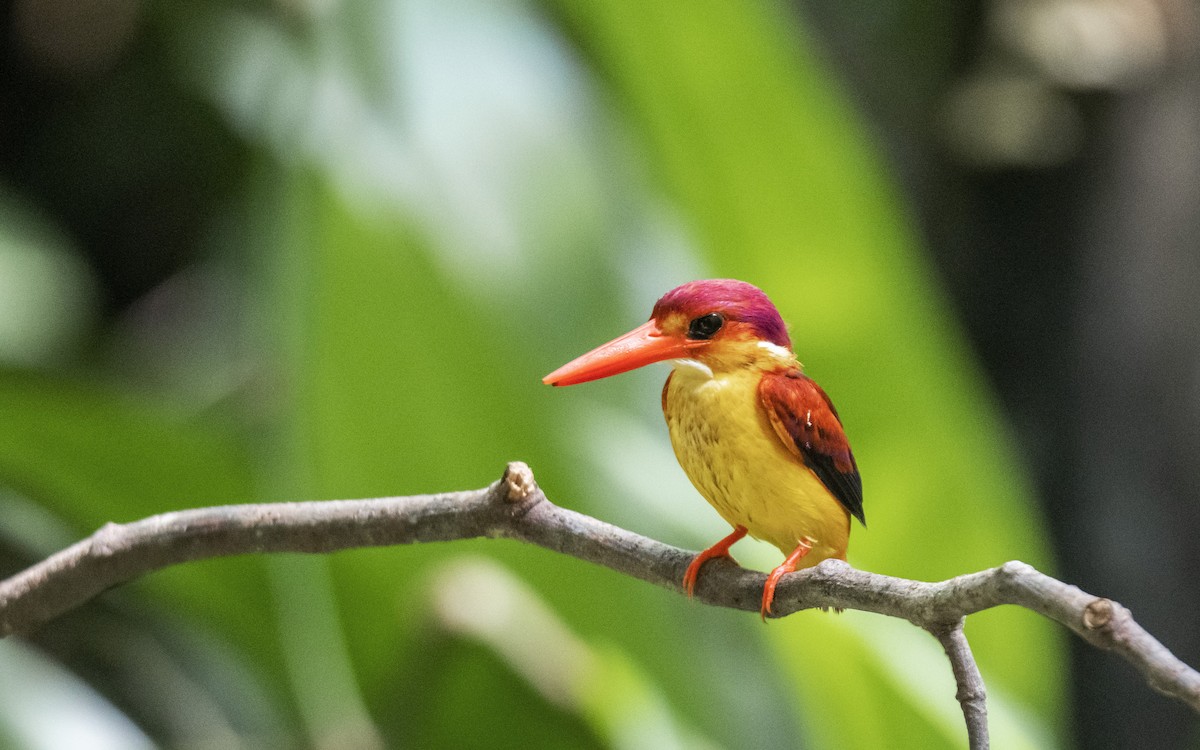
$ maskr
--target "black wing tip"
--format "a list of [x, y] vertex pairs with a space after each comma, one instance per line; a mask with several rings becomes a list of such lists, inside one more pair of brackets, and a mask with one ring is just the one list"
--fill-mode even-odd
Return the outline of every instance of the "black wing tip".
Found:
[[861, 479], [860, 475], [856, 473], [852, 475], [845, 475], [849, 481], [852, 491], [845, 496], [838, 495], [838, 498], [847, 509], [861, 524], [863, 528], [867, 528], [863, 503]]
[[866, 528], [861, 477], [857, 471], [843, 472], [836, 468], [832, 459], [827, 456], [820, 456], [806, 451], [805, 463], [841, 505]]

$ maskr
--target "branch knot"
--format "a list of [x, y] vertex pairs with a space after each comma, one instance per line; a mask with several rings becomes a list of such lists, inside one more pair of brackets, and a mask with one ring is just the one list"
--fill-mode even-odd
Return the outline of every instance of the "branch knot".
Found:
[[508, 463], [502, 479], [505, 492], [504, 497], [507, 502], [514, 503], [522, 502], [530, 498], [538, 489], [531, 469], [525, 462], [515, 461]]
[[1082, 617], [1084, 627], [1091, 631], [1095, 631], [1107, 628], [1111, 622], [1114, 614], [1113, 602], [1105, 598], [1096, 598], [1085, 606]]

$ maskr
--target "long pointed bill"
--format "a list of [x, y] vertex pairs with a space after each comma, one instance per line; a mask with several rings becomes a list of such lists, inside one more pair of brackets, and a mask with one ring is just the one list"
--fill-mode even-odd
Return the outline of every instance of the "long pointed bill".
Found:
[[557, 386], [564, 386], [582, 383], [629, 371], [648, 364], [665, 360], [688, 357], [691, 350], [708, 343], [700, 340], [689, 340], [681, 337], [664, 335], [659, 329], [655, 321], [651, 320], [626, 334], [579, 357], [546, 376], [542, 383]]

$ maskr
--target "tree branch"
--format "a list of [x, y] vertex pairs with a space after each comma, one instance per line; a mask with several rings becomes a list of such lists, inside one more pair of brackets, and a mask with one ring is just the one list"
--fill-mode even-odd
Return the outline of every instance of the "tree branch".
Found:
[[963, 631], [964, 619], [960, 619], [953, 623], [930, 630], [939, 641], [949, 658], [958, 688], [956, 697], [961, 706], [967, 726], [970, 750], [987, 750], [989, 746], [987, 723], [986, 690], [981, 675]]
[[[215, 557], [267, 552], [325, 553], [352, 548], [491, 537], [517, 539], [592, 562], [678, 592], [692, 554], [555, 505], [545, 498], [525, 463], [513, 462], [499, 481], [480, 490], [376, 499], [222, 506], [166, 513], [124, 525], [108, 524], [91, 536], [0, 583], [0, 636], [28, 633], [109, 588], [170, 565]], [[1019, 562], [930, 584], [856, 570], [842, 561], [826, 560], [817, 566], [783, 577], [772, 608], [776, 617], [812, 607], [855, 609], [903, 618], [937, 636], [951, 662], [972, 748], [987, 748], [986, 692], [962, 629], [965, 616], [1006, 603], [1021, 606], [1059, 622], [1095, 646], [1115, 652], [1137, 668], [1152, 687], [1200, 712], [1200, 673], [1187, 666], [1133, 620], [1129, 611], [1114, 601], [1090, 595]], [[721, 558], [707, 564], [694, 594], [708, 604], [758, 613], [765, 576]]]

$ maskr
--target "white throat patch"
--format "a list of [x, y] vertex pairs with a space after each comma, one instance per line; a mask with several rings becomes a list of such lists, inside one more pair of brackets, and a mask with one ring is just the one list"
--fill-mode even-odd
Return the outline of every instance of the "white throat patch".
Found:
[[714, 377], [714, 373], [710, 367], [695, 359], [676, 359], [673, 363], [675, 368], [679, 369], [684, 368], [691, 369], [710, 379]]
[[792, 353], [784, 347], [778, 345], [767, 341], [758, 341], [757, 345], [771, 354], [773, 358], [789, 361], [793, 358]]

